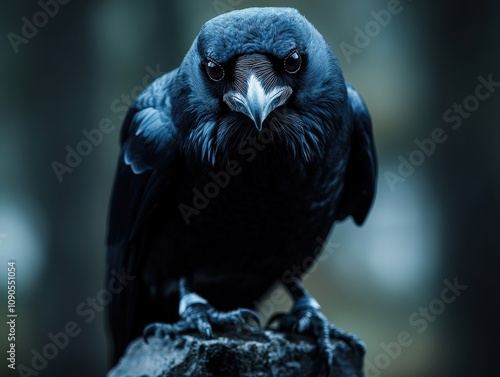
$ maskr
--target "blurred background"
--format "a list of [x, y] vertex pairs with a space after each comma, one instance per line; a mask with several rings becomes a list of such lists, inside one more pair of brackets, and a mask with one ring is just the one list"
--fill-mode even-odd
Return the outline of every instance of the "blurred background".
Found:
[[[346, 77], [363, 96], [371, 112], [379, 158], [378, 196], [364, 227], [356, 227], [350, 220], [334, 228], [325, 255], [304, 281], [333, 323], [360, 336], [367, 343], [366, 375], [391, 377], [497, 375], [496, 356], [499, 329], [498, 254], [500, 250], [500, 133], [499, 120], [500, 88], [490, 81], [500, 82], [500, 3], [492, 1], [347, 1], [259, 1], [243, 0], [123, 1], [114, 0], [60, 3], [42, 2], [8, 2], [1, 11], [0, 89], [0, 314], [7, 315], [7, 260], [16, 259], [17, 272], [16, 362], [43, 376], [103, 376], [109, 367], [109, 337], [105, 329], [105, 312], [100, 304], [90, 305], [104, 287], [105, 238], [107, 207], [118, 151], [119, 128], [125, 108], [142, 89], [144, 80], [177, 67], [204, 22], [231, 9], [271, 5], [296, 7], [318, 28], [335, 52]], [[58, 348], [43, 348], [72, 321], [80, 332]], [[288, 307], [272, 294], [261, 303], [261, 314]], [[110, 123], [110, 132], [90, 143], [82, 143], [89, 131]], [[6, 323], [0, 326], [0, 349], [4, 357], [8, 348]], [[80, 146], [81, 158], [73, 157], [67, 170], [57, 164], [64, 164], [69, 150]], [[45, 350], [54, 358], [31, 364], [36, 354]], [[0, 364], [1, 376], [19, 374], [7, 368], [5, 357]]]

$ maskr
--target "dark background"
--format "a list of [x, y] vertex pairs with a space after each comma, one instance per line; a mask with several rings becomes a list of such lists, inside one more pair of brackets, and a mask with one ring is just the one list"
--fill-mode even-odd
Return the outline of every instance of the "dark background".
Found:
[[[77, 308], [98, 295], [105, 284], [104, 272], [107, 205], [116, 162], [123, 101], [136, 95], [149, 67], [166, 72], [178, 66], [202, 24], [222, 11], [258, 5], [292, 6], [298, 8], [320, 31], [336, 53], [345, 75], [364, 97], [372, 114], [380, 164], [377, 200], [365, 225], [359, 229], [349, 221], [336, 227], [329, 245], [333, 252], [304, 280], [332, 322], [359, 335], [367, 343], [367, 376], [486, 376], [496, 374], [496, 347], [499, 328], [498, 253], [500, 249], [500, 159], [499, 88], [466, 117], [456, 131], [442, 118], [446, 111], [475, 93], [479, 76], [500, 82], [500, 3], [492, 1], [400, 1], [400, 12], [376, 32], [376, 24], [367, 45], [348, 58], [342, 53], [341, 43], [353, 45], [357, 26], [364, 31], [379, 10], [388, 8], [388, 1], [253, 1], [247, 0], [144, 2], [110, 0], [80, 2], [72, 1], [62, 6], [35, 35], [19, 45], [16, 54], [7, 33], [22, 35], [23, 16], [30, 20], [42, 8], [35, 2], [4, 2], [1, 14], [0, 79], [0, 315], [7, 314], [7, 260], [17, 260], [17, 292], [16, 363], [32, 368], [33, 351], [40, 352], [72, 320], [80, 330], [40, 372], [40, 376], [104, 376], [108, 364], [109, 338], [105, 329], [105, 313], [99, 305], [91, 314], [78, 315]], [[115, 127], [60, 183], [52, 167], [54, 161], [64, 163], [68, 146], [75, 148], [85, 137], [81, 131], [95, 129], [107, 117]], [[436, 128], [442, 128], [448, 138], [420, 161], [415, 140], [429, 139]], [[401, 160], [414, 156], [420, 165], [391, 188], [386, 173], [397, 173]], [[441, 291], [453, 280], [468, 287], [451, 303], [441, 304]], [[6, 316], [0, 320], [0, 350], [5, 357], [8, 348]], [[261, 313], [288, 307], [289, 302], [269, 305], [269, 299], [261, 305]], [[1, 376], [14, 375], [3, 356], [0, 362]], [[422, 322], [419, 311], [430, 306], [436, 315]], [[404, 333], [412, 339], [398, 348], [393, 343]], [[411, 319], [420, 318], [418, 327]]]

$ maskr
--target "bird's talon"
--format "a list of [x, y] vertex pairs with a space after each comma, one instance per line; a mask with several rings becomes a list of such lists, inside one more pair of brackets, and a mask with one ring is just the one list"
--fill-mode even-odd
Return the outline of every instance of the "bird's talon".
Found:
[[366, 353], [366, 347], [363, 341], [356, 336], [346, 331], [336, 328], [333, 324], [330, 327], [330, 334], [334, 339], [340, 339], [350, 346], [353, 350], [358, 352], [362, 359]]
[[240, 309], [241, 316], [243, 317], [244, 321], [248, 323], [251, 319], [252, 320], [257, 324], [258, 327], [262, 326], [259, 318], [256, 312], [248, 309]]
[[272, 316], [268, 322], [268, 326], [276, 322], [279, 324], [278, 328], [282, 331], [298, 334], [304, 334], [309, 333], [315, 337], [318, 351], [322, 362], [322, 375], [329, 376], [331, 373], [331, 366], [333, 362], [334, 353], [331, 342], [332, 338], [344, 340], [349, 347], [356, 347], [360, 344], [357, 338], [348, 333], [338, 329], [332, 324], [327, 319], [316, 305], [303, 305], [292, 309], [290, 313], [278, 313]]
[[212, 327], [208, 323], [204, 323], [203, 328], [199, 331], [204, 335], [205, 339], [212, 339], [213, 337]]
[[153, 323], [146, 326], [143, 331], [143, 338], [145, 343], [148, 344], [148, 338], [156, 334], [156, 332], [158, 325], [157, 323]]

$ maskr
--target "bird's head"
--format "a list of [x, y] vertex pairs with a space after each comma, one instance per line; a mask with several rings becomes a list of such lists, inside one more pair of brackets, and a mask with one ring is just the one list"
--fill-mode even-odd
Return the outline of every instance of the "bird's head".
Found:
[[316, 29], [293, 8], [250, 8], [224, 14], [209, 21], [203, 26], [179, 70], [177, 96], [173, 103], [179, 103], [179, 111], [173, 113], [185, 118], [180, 123], [187, 124], [185, 150], [199, 154], [203, 160], [213, 164], [238, 154], [242, 145], [252, 138], [260, 138], [267, 141], [268, 153], [289, 159], [300, 159], [306, 163], [320, 158], [333, 137], [343, 139], [348, 132], [342, 128], [346, 97], [345, 83], [335, 58], [328, 45]]

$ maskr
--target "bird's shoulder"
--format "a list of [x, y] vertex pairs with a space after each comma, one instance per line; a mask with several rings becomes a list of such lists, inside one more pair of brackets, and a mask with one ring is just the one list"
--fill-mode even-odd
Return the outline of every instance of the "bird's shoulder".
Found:
[[131, 107], [132, 110], [141, 110], [148, 107], [165, 110], [165, 103], [169, 101], [172, 87], [177, 76], [178, 68], [177, 68], [159, 77], [150, 84], [135, 100]]
[[130, 108], [124, 122], [121, 133], [121, 145], [125, 164], [130, 166], [133, 172], [138, 174], [164, 166], [178, 153], [178, 130], [172, 118], [172, 106], [171, 93], [177, 74], [177, 68], [159, 78], [152, 83], [139, 95]]

